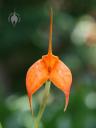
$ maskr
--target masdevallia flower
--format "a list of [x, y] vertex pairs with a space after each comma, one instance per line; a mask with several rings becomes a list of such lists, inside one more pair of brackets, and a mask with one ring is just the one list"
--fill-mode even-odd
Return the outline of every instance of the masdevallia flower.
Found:
[[48, 54], [43, 56], [42, 57], [42, 58], [38, 60], [38, 61], [33, 64], [32, 65], [28, 70], [26, 77], [26, 86], [27, 90], [30, 103], [31, 105], [31, 99], [33, 94], [48, 80], [49, 80], [58, 88], [62, 91], [64, 92], [66, 99], [66, 101], [64, 111], [65, 111], [68, 105], [70, 90], [71, 85], [72, 81], [72, 75], [70, 69], [60, 60], [58, 56], [54, 56], [52, 53], [52, 22], [53, 14], [51, 9], [50, 20], [50, 28], [49, 39], [49, 43]]

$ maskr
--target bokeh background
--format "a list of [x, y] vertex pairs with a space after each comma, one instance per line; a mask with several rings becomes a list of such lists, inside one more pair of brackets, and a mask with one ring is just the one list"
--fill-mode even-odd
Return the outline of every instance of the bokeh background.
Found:
[[[71, 69], [73, 76], [72, 88], [71, 88], [69, 105], [67, 110], [65, 113], [63, 112], [65, 100], [64, 94], [54, 86], [52, 84], [49, 98], [47, 107], [44, 113], [40, 126], [40, 128], [96, 128], [96, 0], [23, 0], [19, 1], [15, 0], [0, 0], [0, 128], [33, 128], [31, 113], [30, 113], [27, 95], [25, 83], [26, 73], [31, 64], [32, 64], [37, 60], [43, 55], [47, 53], [49, 32], [49, 15], [50, 9], [52, 6], [54, 15], [53, 17], [54, 21], [53, 26], [53, 53], [58, 56], [59, 56], [62, 61]], [[44, 86], [34, 94], [33, 99], [33, 107], [36, 115], [37, 114], [42, 98]], [[14, 11], [19, 14], [18, 17], [22, 20], [14, 26], [8, 19]]]

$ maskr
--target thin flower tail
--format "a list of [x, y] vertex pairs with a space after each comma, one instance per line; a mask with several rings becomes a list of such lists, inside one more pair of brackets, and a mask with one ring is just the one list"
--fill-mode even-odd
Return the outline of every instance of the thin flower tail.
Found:
[[49, 37], [49, 45], [48, 52], [49, 54], [52, 53], [52, 30], [53, 18], [53, 11], [51, 7], [50, 16], [50, 24]]
[[69, 94], [65, 94], [65, 102], [64, 113], [66, 111], [69, 101]]
[[31, 114], [32, 112], [32, 117], [34, 117], [34, 114], [32, 101], [32, 96], [28, 96], [30, 108]]

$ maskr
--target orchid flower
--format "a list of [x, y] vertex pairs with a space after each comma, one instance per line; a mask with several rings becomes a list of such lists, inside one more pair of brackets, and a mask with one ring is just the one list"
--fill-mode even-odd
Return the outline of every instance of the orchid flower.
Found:
[[48, 52], [47, 54], [42, 56], [42, 58], [37, 61], [33, 64], [32, 65], [28, 70], [26, 77], [26, 86], [29, 99], [30, 105], [31, 107], [32, 103], [32, 96], [45, 82], [49, 80], [59, 89], [65, 94], [66, 101], [65, 105], [64, 110], [65, 111], [68, 105], [70, 90], [71, 85], [72, 81], [72, 75], [70, 69], [60, 60], [58, 56], [53, 55], [52, 50], [52, 27], [53, 17], [53, 13], [51, 9], [50, 18], [50, 24], [49, 41], [49, 45]]

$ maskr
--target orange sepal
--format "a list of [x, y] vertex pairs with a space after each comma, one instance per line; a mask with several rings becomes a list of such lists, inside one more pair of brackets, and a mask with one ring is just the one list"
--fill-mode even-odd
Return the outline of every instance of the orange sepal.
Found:
[[66, 101], [64, 111], [65, 111], [68, 105], [70, 90], [70, 89], [72, 81], [72, 75], [70, 70], [69, 69], [62, 61], [58, 60], [58, 61], [55, 65], [50, 75], [50, 79], [56, 87], [57, 87], [64, 92], [66, 99]]
[[40, 60], [39, 60], [32, 65], [29, 69], [26, 76], [26, 86], [28, 94], [30, 106], [30, 110], [31, 110], [33, 114], [32, 103], [32, 94], [36, 92], [34, 91], [37, 91], [48, 79], [49, 78], [47, 69], [46, 69], [43, 61], [42, 60], [41, 58]]
[[34, 92], [35, 94], [35, 90], [36, 91], [48, 80], [49, 76], [48, 77], [48, 72], [43, 61], [42, 60], [41, 58], [40, 60], [39, 60], [32, 65], [29, 69], [26, 76], [26, 86], [28, 94], [28, 96], [31, 96]]

